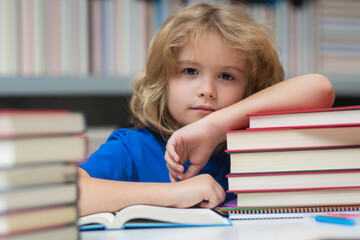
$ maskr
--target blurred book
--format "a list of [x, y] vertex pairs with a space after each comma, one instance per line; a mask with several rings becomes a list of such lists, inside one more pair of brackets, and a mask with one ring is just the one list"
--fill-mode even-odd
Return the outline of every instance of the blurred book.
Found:
[[9, 212], [5, 214], [0, 215], [1, 228], [0, 229], [0, 237], [8, 237], [23, 234], [30, 233], [36, 231], [41, 231], [61, 226], [65, 226], [76, 222], [77, 218], [77, 209], [76, 205], [70, 205], [66, 206], [60, 206], [45, 208], [38, 208], [20, 211]]
[[15, 168], [10, 168], [0, 169], [0, 191], [16, 187], [22, 187], [34, 185], [48, 184], [61, 183], [67, 183], [76, 182], [77, 178], [77, 167], [75, 164], [71, 164], [59, 162], [59, 163], [42, 164], [38, 164], [22, 165]]
[[44, 135], [61, 134], [61, 135], [75, 133], [83, 133], [86, 129], [86, 122], [81, 112], [73, 112], [65, 110], [34, 110], [0, 109], [0, 138], [7, 138], [15, 136]]
[[0, 202], [0, 238], [11, 239], [62, 239], [79, 239], [78, 229], [70, 226], [74, 226], [78, 216], [77, 202], [78, 198], [78, 181], [77, 164], [88, 156], [88, 140], [85, 134], [86, 126], [84, 115], [79, 112], [73, 112], [66, 110], [44, 110], [32, 109], [28, 110], [2, 109], [0, 115]]
[[0, 206], [0, 215], [8, 212], [34, 208], [53, 206], [71, 204], [76, 202], [78, 198], [78, 190], [76, 182], [67, 184], [50, 184], [37, 186], [33, 187], [13, 188], [10, 190], [2, 191], [0, 195], [0, 200], [2, 204]]
[[5, 240], [77, 240], [80, 238], [78, 232], [78, 226], [73, 224], [68, 226], [57, 228], [53, 228], [46, 230], [41, 231], [31, 232], [27, 234], [8, 236], [10, 237], [3, 237], [0, 239]]
[[7, 139], [0, 139], [1, 153], [2, 160], [0, 163], [0, 168], [4, 168], [14, 166], [25, 164], [27, 164], [57, 162], [77, 162], [83, 160], [87, 154], [87, 137], [84, 135], [50, 135], [52, 136], [40, 137], [31, 137], [21, 138], [19, 137]]

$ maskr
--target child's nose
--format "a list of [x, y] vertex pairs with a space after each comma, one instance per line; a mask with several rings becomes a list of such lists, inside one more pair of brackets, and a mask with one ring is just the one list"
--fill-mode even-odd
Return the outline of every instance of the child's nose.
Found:
[[215, 84], [211, 82], [213, 81], [202, 81], [202, 83], [199, 89], [198, 94], [199, 97], [204, 97], [212, 99], [215, 99], [217, 97], [216, 90], [214, 85]]

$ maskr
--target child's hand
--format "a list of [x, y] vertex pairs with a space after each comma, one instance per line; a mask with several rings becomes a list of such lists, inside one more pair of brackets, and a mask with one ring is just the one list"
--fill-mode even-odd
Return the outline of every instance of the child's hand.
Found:
[[198, 205], [205, 208], [213, 208], [217, 206], [224, 201], [226, 195], [221, 185], [216, 182], [210, 175], [206, 174], [201, 174], [189, 179], [179, 182], [173, 183], [171, 192], [173, 199], [173, 207], [182, 208], [186, 208]]
[[[218, 140], [216, 136], [213, 128], [204, 118], [180, 129], [173, 134], [168, 141], [166, 147], [165, 158], [169, 172], [170, 180], [175, 183], [177, 178], [182, 179], [187, 179], [198, 174], [201, 169], [205, 166], [214, 150], [218, 144]], [[191, 164], [185, 174], [183, 173], [184, 169], [183, 164], [184, 164], [189, 160]]]

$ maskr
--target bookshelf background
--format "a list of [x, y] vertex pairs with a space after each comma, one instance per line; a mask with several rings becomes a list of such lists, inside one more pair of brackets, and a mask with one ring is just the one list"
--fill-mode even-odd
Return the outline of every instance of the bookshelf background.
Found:
[[[110, 124], [120, 127], [129, 127], [127, 105], [132, 92], [132, 85], [137, 73], [143, 69], [146, 59], [147, 47], [152, 36], [169, 14], [183, 4], [196, 1], [164, 0], [0, 0], [0, 107], [33, 108], [64, 108], [83, 111], [87, 117], [89, 126]], [[360, 104], [360, 0], [295, 0], [264, 0], [248, 1], [230, 1], [236, 3], [241, 3], [254, 18], [272, 27], [280, 48], [280, 57], [288, 77], [310, 72], [319, 72], [325, 74], [333, 83], [337, 94], [335, 106], [342, 106]]]

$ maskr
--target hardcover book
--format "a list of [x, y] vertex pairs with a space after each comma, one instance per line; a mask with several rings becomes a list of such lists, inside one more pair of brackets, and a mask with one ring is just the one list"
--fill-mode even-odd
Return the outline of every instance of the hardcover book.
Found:
[[7, 138], [16, 136], [43, 135], [61, 134], [80, 133], [84, 132], [86, 129], [86, 123], [83, 114], [79, 112], [73, 112], [65, 110], [28, 110], [6, 109], [0, 109], [0, 138]]
[[321, 127], [309, 126], [308, 127], [270, 128], [239, 130], [229, 131], [226, 132], [227, 140], [227, 149], [232, 151], [234, 150], [238, 151], [253, 150], [279, 150], [285, 148], [291, 148], [295, 149], [306, 148], [333, 147], [360, 145], [360, 123], [355, 124], [326, 125]]
[[301, 126], [323, 125], [348, 124], [360, 123], [360, 106], [350, 106], [348, 107], [342, 107], [328, 108], [318, 109], [302, 110], [292, 111], [274, 112], [251, 114], [248, 115], [250, 123], [249, 127], [252, 128], [286, 127]]
[[353, 188], [360, 188], [360, 170], [333, 170], [331, 171], [314, 171], [292, 172], [262, 173], [250, 173], [240, 174], [232, 173], [227, 176], [229, 185], [228, 190], [231, 192], [256, 192], [277, 191], [281, 191], [315, 189]]
[[238, 151], [234, 150], [230, 151], [226, 151], [230, 156], [231, 167], [230, 172], [235, 173], [240, 172], [244, 173], [265, 172], [275, 172], [298, 171], [325, 170], [356, 169], [360, 169], [360, 145], [354, 146], [321, 148], [284, 149], [260, 151]]
[[59, 136], [56, 135], [52, 136], [29, 138], [0, 139], [0, 153], [1, 155], [0, 168], [7, 168], [19, 165], [26, 164], [58, 162], [78, 162], [84, 159], [87, 155], [87, 150], [88, 141], [86, 135], [79, 135]]
[[7, 237], [43, 230], [54, 228], [56, 227], [69, 225], [75, 223], [77, 219], [77, 209], [76, 205], [70, 205], [66, 206], [61, 206], [46, 208], [33, 209], [8, 213], [0, 216], [1, 227], [0, 230], [0, 238]]
[[249, 208], [260, 207], [288, 207], [311, 206], [332, 206], [355, 205], [359, 203], [358, 199], [360, 199], [360, 188], [339, 188], [335, 189], [311, 189], [305, 190], [283, 191], [258, 192], [240, 193], [237, 194], [237, 201], [236, 203], [237, 207]]
[[30, 187], [35, 185], [39, 185], [61, 183], [69, 183], [76, 182], [78, 178], [78, 169], [77, 165], [59, 162], [60, 163], [38, 164], [34, 164], [22, 165], [17, 167], [0, 169], [0, 191], [2, 191], [17, 187]]
[[76, 183], [71, 183], [67, 184], [54, 184], [42, 185], [31, 187], [13, 188], [7, 191], [2, 191], [0, 195], [0, 214], [3, 214], [7, 212], [46, 207], [59, 205], [72, 204], [77, 202], [78, 196], [78, 189]]

